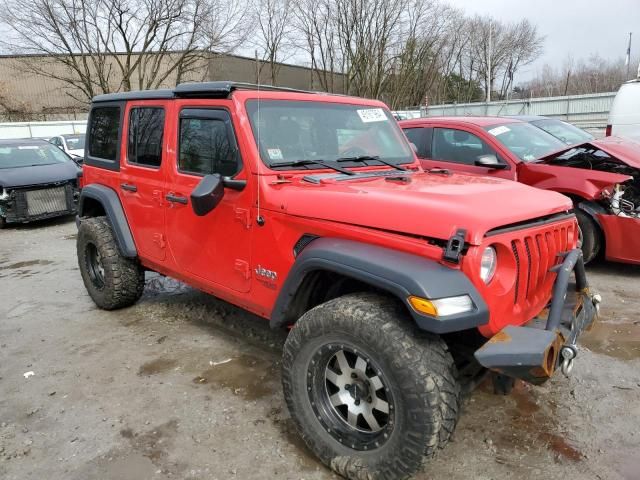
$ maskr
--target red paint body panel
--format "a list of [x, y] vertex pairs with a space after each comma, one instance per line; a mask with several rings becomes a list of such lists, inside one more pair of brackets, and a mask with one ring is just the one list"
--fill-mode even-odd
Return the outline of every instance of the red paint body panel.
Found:
[[[491, 309], [490, 323], [480, 330], [486, 336], [494, 335], [505, 326], [525, 324], [541, 311], [550, 299], [552, 275], [533, 274], [553, 261], [542, 253], [517, 268], [514, 261], [508, 261], [513, 241], [522, 257], [527, 238], [551, 235], [558, 229], [566, 235], [556, 243], [563, 248], [575, 247], [575, 218], [569, 218], [553, 224], [526, 228], [486, 238], [490, 230], [569, 210], [572, 204], [566, 197], [505, 180], [474, 175], [446, 175], [422, 172], [418, 160], [408, 166], [416, 170], [407, 183], [378, 178], [338, 181], [325, 179], [316, 184], [302, 179], [308, 175], [336, 172], [321, 170], [272, 171], [260, 159], [245, 107], [246, 101], [253, 98], [345, 103], [387, 109], [381, 102], [339, 96], [270, 91], [263, 92], [236, 90], [230, 99], [208, 99], [142, 100], [129, 103], [126, 114], [133, 105], [163, 105], [166, 110], [162, 166], [158, 169], [138, 167], [127, 163], [126, 140], [121, 147], [121, 171], [115, 172], [90, 166], [84, 168], [84, 185], [98, 183], [113, 188], [121, 200], [143, 263], [148, 268], [176, 278], [266, 318], [270, 317], [278, 294], [294, 262], [293, 247], [303, 234], [350, 239], [410, 253], [442, 263], [443, 247], [428, 243], [428, 238], [445, 241], [459, 228], [466, 228], [469, 247], [460, 265], [444, 264], [461, 270], [476, 286]], [[226, 188], [221, 204], [203, 218], [196, 216], [191, 207], [166, 201], [166, 194], [188, 197], [201, 177], [178, 172], [177, 165], [179, 111], [187, 107], [225, 108], [230, 113], [243, 165], [236, 178], [247, 180], [247, 185], [241, 192]], [[483, 249], [492, 243], [504, 257], [493, 281], [488, 287], [479, 278], [480, 260]], [[277, 273], [277, 279], [267, 280], [255, 275], [257, 265]], [[127, 180], [140, 188], [134, 195], [122, 190], [120, 184]], [[388, 167], [360, 167], [352, 170], [383, 169]], [[258, 214], [264, 218], [264, 227], [256, 224]], [[515, 288], [514, 272], [518, 272], [519, 288]], [[122, 139], [128, 138], [125, 124]], [[525, 291], [525, 275], [529, 290]], [[525, 270], [528, 263], [533, 272]]]
[[636, 264], [640, 264], [640, 222], [636, 219], [613, 215], [597, 215], [597, 218], [605, 234], [606, 240], [606, 250], [605, 254], [607, 259], [614, 261]]
[[[521, 121], [511, 118], [489, 117], [434, 117], [403, 121], [399, 122], [402, 128], [430, 127], [453, 128], [462, 130], [475, 134], [492, 147], [509, 166], [509, 169], [499, 170], [469, 165], [465, 165], [434, 159], [420, 159], [422, 165], [425, 169], [436, 168], [444, 168], [456, 171], [494, 177], [508, 178], [540, 189], [549, 190], [569, 195], [573, 198], [594, 201], [600, 200], [602, 189], [630, 180], [630, 176], [607, 172], [547, 164], [543, 161], [529, 163], [523, 162], [515, 155], [496, 141], [495, 137], [487, 132], [484, 128], [491, 125], [517, 123]], [[640, 220], [609, 215], [598, 215], [605, 238], [607, 259], [631, 263], [640, 263], [640, 241], [628, 240], [637, 237], [640, 230]], [[633, 167], [640, 168], [640, 143], [631, 140], [614, 137], [608, 137], [586, 143], [607, 153], [621, 162]], [[545, 158], [551, 158], [574, 147], [568, 147]]]
[[518, 181], [537, 188], [555, 191], [589, 200], [598, 200], [604, 188], [630, 180], [630, 176], [613, 173], [538, 163], [525, 163], [521, 162], [518, 166]]

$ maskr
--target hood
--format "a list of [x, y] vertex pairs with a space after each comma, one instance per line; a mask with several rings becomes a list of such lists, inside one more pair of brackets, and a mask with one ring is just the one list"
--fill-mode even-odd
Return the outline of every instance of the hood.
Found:
[[47, 165], [24, 167], [0, 169], [0, 187], [9, 188], [20, 187], [65, 181], [76, 179], [79, 169], [73, 161], [66, 162]]
[[636, 141], [619, 137], [605, 137], [605, 138], [589, 142], [593, 145], [619, 160], [627, 165], [637, 168], [640, 168], [640, 143]]
[[291, 183], [283, 183], [271, 188], [265, 202], [280, 211], [284, 210], [287, 214], [356, 225], [383, 230], [446, 240], [456, 233], [457, 229], [465, 229], [467, 233], [466, 241], [476, 245], [481, 243], [485, 234], [492, 229], [572, 209], [570, 199], [557, 193], [535, 189], [519, 183], [501, 179], [472, 175], [456, 174], [448, 175], [419, 172], [407, 175], [408, 181], [401, 181], [380, 177], [359, 178], [331, 175], [314, 175], [318, 183], [313, 183], [296, 176]]
[[580, 144], [571, 146], [552, 153], [540, 158], [540, 163], [547, 163], [559, 156], [575, 148], [592, 148], [599, 149], [623, 163], [634, 168], [640, 168], [640, 143], [630, 139], [615, 137], [605, 137], [605, 138], [594, 140]]

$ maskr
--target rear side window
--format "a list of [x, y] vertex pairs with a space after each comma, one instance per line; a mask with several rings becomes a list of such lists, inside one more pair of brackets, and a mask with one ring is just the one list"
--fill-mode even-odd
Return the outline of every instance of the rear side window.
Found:
[[109, 106], [107, 107], [97, 107], [92, 110], [89, 131], [90, 142], [89, 143], [89, 156], [104, 160], [116, 161], [118, 157], [118, 144], [121, 115], [119, 106]]
[[162, 157], [162, 152], [163, 134], [165, 113], [163, 108], [155, 107], [137, 107], [130, 110], [129, 121], [127, 151], [127, 159], [129, 163], [156, 168], [160, 168]]
[[239, 161], [235, 139], [227, 111], [195, 110], [186, 110], [181, 113], [179, 139], [179, 149], [178, 166], [180, 171], [200, 175], [214, 174], [218, 173], [223, 176], [233, 176], [239, 171]]

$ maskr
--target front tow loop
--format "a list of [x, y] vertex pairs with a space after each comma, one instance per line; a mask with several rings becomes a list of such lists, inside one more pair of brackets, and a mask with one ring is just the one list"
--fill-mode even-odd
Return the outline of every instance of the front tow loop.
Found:
[[567, 377], [569, 376], [572, 370], [574, 365], [574, 361], [577, 354], [576, 346], [570, 345], [572, 346], [566, 345], [561, 350], [562, 361], [561, 368], [562, 373]]
[[[570, 344], [562, 347], [560, 354], [562, 359], [561, 368], [562, 373], [567, 377], [569, 376], [573, 368], [575, 359], [577, 355], [577, 346], [574, 344]], [[602, 301], [602, 297], [598, 294], [591, 294], [591, 301], [595, 308], [596, 314], [598, 316], [600, 309], [600, 304]]]

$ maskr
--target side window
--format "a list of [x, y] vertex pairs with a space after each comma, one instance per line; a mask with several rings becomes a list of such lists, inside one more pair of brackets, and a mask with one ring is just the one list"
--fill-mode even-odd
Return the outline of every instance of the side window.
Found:
[[50, 144], [51, 143], [57, 147], [61, 147], [61, 143], [59, 137], [54, 137], [50, 140]]
[[156, 168], [160, 168], [162, 157], [162, 152], [163, 134], [165, 113], [163, 108], [155, 107], [137, 107], [130, 110], [129, 121], [127, 151], [127, 159], [129, 163]]
[[441, 128], [435, 128], [433, 133], [432, 152], [432, 158], [440, 160], [469, 165], [474, 165], [476, 160], [483, 155], [493, 154], [496, 155], [495, 151], [481, 139], [477, 136], [471, 133], [462, 130]]
[[239, 163], [235, 140], [227, 111], [217, 111], [195, 110], [191, 112], [186, 110], [181, 113], [180, 123], [178, 167], [181, 172], [203, 175], [218, 173], [223, 176], [233, 176], [239, 171]]
[[417, 156], [420, 158], [430, 158], [431, 154], [431, 140], [433, 128], [420, 127], [418, 128], [409, 128], [404, 131], [409, 141], [417, 147]]
[[120, 107], [116, 106], [111, 106], [107, 107], [97, 107], [92, 110], [89, 131], [90, 142], [89, 143], [89, 156], [104, 160], [116, 161], [118, 157], [118, 143], [120, 124]]

